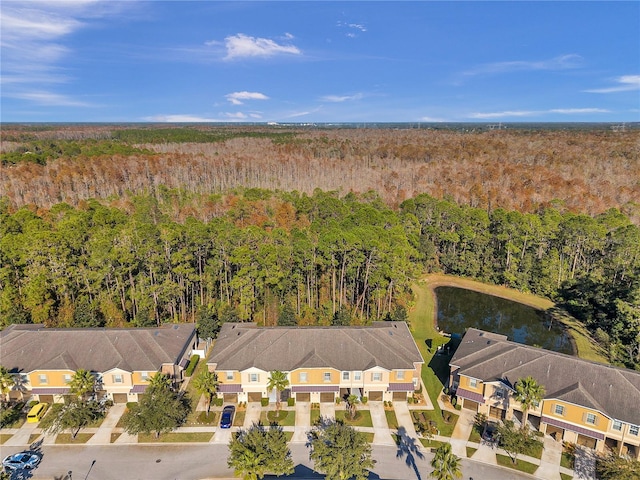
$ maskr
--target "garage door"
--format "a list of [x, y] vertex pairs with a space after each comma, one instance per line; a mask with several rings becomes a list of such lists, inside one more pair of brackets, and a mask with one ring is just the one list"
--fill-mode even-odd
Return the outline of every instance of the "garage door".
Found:
[[506, 411], [502, 409], [495, 407], [491, 406], [489, 412], [489, 417], [494, 419], [503, 420], [505, 420], [504, 419], [506, 415]]
[[300, 393], [300, 392], [295, 394], [297, 403], [298, 402], [310, 402], [310, 393]]
[[51, 405], [53, 402], [54, 404], [54, 396], [52, 395], [38, 395], [39, 399], [39, 402], [43, 403], [47, 403]]
[[225, 403], [237, 403], [238, 401], [238, 397], [237, 393], [223, 393], [223, 399]]
[[479, 405], [478, 402], [473, 401], [465, 398], [464, 400], [463, 398], [463, 408], [469, 410], [471, 410], [477, 413]]
[[374, 401], [382, 401], [383, 399], [383, 392], [381, 391], [370, 391], [369, 394], [369, 400]]
[[577, 443], [576, 441], [577, 444], [591, 449], [595, 449], [596, 447], [596, 439], [580, 434], [578, 434]]
[[405, 392], [393, 392], [392, 399], [395, 401], [399, 401], [406, 400], [407, 398], [407, 393]]
[[251, 402], [261, 402], [262, 396], [261, 392], [249, 392], [248, 395], [248, 401]]
[[320, 395], [320, 402], [325, 403], [331, 403], [335, 401], [335, 394], [332, 392], [322, 392]]
[[114, 393], [113, 395], [113, 399], [114, 403], [119, 404], [127, 403], [128, 399], [128, 397], [126, 393]]

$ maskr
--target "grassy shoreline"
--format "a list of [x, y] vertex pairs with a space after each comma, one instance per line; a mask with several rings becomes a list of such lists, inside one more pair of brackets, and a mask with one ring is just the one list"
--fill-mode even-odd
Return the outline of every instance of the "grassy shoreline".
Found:
[[[424, 277], [412, 285], [415, 303], [408, 313], [410, 327], [417, 345], [425, 361], [422, 371], [422, 380], [429, 396], [432, 401], [437, 418], [441, 419], [441, 410], [437, 401], [445, 379], [443, 374], [448, 368], [449, 357], [435, 354], [437, 347], [446, 343], [450, 340], [436, 329], [437, 302], [434, 289], [440, 286], [448, 286], [473, 290], [478, 292], [496, 296], [527, 305], [537, 309], [552, 310], [556, 308], [553, 302], [547, 299], [500, 286], [486, 284], [473, 280], [442, 274], [431, 274]], [[558, 317], [575, 341], [578, 356], [583, 359], [605, 363], [609, 363], [597, 345], [592, 341], [584, 327], [576, 320], [567, 315], [563, 315]], [[439, 422], [438, 428], [448, 431], [451, 427]], [[428, 347], [428, 341], [431, 341], [431, 348]]]

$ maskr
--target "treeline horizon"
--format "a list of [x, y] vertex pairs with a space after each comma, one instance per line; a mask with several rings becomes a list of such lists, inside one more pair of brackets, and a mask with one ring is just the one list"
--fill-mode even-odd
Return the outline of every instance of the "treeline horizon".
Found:
[[[16, 209], [5, 199], [0, 204], [0, 324], [31, 322], [61, 327], [118, 326], [150, 326], [173, 321], [194, 321], [208, 316], [216, 321], [257, 321], [264, 325], [289, 324], [302, 325], [363, 324], [376, 320], [403, 319], [411, 305], [411, 283], [424, 273], [442, 272], [515, 288], [550, 298], [581, 320], [606, 351], [612, 363], [633, 368], [640, 367], [640, 228], [616, 208], [593, 216], [547, 207], [532, 214], [498, 208], [490, 211], [422, 194], [405, 200], [393, 209], [374, 191], [358, 194], [316, 190], [311, 194], [247, 188], [213, 196], [159, 186], [152, 193], [104, 200], [91, 199], [72, 206], [63, 202], [46, 209], [29, 206]], [[203, 221], [197, 213], [206, 204], [211, 217]]]
[[[197, 194], [223, 194], [235, 188], [262, 188], [270, 190], [297, 191], [311, 195], [315, 189], [361, 194], [374, 189], [391, 208], [397, 208], [404, 200], [426, 193], [437, 198], [449, 198], [459, 204], [482, 208], [490, 212], [498, 208], [531, 213], [550, 207], [597, 216], [611, 208], [617, 208], [640, 226], [640, 130], [614, 131], [607, 129], [577, 130], [511, 130], [477, 131], [381, 128], [306, 129], [293, 126], [281, 127], [214, 126], [56, 125], [50, 126], [8, 126], [3, 130], [0, 157], [0, 193], [14, 209], [31, 204], [47, 208], [61, 202], [76, 205], [92, 198], [106, 199], [154, 191], [159, 184]], [[207, 222], [214, 214], [201, 208], [198, 218]]]

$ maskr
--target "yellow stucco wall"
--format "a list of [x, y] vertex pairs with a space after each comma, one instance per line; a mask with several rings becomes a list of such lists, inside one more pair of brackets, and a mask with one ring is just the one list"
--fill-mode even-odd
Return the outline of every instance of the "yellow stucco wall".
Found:
[[[290, 381], [291, 385], [320, 384], [339, 384], [341, 379], [341, 372], [337, 370], [329, 368], [323, 368], [315, 369], [306, 368], [302, 369], [297, 369], [291, 372], [290, 377]], [[307, 373], [307, 382], [300, 382], [300, 373], [303, 372]], [[325, 372], [331, 372], [331, 382], [325, 382], [324, 377]]]
[[[41, 387], [66, 387], [68, 384], [64, 377], [65, 374], [73, 377], [75, 372], [71, 370], [39, 370], [29, 374], [29, 382], [31, 386], [36, 388]], [[40, 375], [46, 375], [48, 381], [44, 382], [40, 382]]]
[[[610, 419], [599, 412], [579, 406], [558, 400], [552, 399], [547, 399], [543, 402], [542, 409], [543, 415], [563, 421], [583, 426], [588, 429], [605, 432], [609, 429]], [[596, 417], [596, 424], [586, 423], [586, 413], [593, 413]], [[555, 413], [555, 405], [562, 405], [564, 408], [564, 415], [559, 415]]]
[[460, 387], [466, 390], [472, 391], [481, 394], [483, 394], [484, 385], [482, 381], [478, 380], [476, 387], [472, 387], [470, 383], [470, 378], [466, 376], [460, 375], [460, 379], [459, 386]]

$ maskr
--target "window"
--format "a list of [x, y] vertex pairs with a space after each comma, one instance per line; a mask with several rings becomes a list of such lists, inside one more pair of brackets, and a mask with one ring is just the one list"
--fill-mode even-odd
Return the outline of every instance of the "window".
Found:
[[324, 372], [324, 382], [330, 382], [331, 380], [331, 372]]
[[561, 405], [557, 404], [554, 407], [554, 412], [555, 414], [560, 416], [564, 416], [565, 407]]
[[305, 383], [308, 381], [307, 372], [300, 372], [299, 375], [299, 382], [301, 383]]
[[635, 425], [630, 425], [629, 432], [631, 435], [638, 436], [639, 434], [639, 426]]
[[344, 380], [348, 381], [350, 378], [350, 372], [346, 371], [344, 372], [342, 372], [342, 380]]
[[141, 377], [143, 381], [149, 381], [149, 372], [145, 371], [144, 371], [142, 372], [141, 373]]
[[585, 417], [585, 419], [586, 423], [590, 424], [595, 425], [597, 421], [597, 418], [595, 414], [591, 413], [587, 413]]
[[113, 383], [123, 383], [123, 376], [120, 374], [117, 374], [113, 375]]
[[39, 383], [42, 384], [47, 384], [48, 382], [47, 375], [45, 374], [39, 374]]
[[478, 379], [473, 378], [469, 379], [469, 386], [472, 388], [476, 388], [477, 386], [477, 380]]
[[357, 371], [355, 372], [354, 373], [354, 381], [361, 381], [362, 377], [362, 372], [358, 371]]
[[259, 381], [259, 374], [257, 373], [250, 373], [249, 376], [249, 382], [255, 383]]
[[396, 376], [397, 380], [404, 380], [405, 378], [405, 371], [401, 370], [400, 370], [396, 372]]
[[374, 372], [373, 374], [372, 372], [372, 381], [376, 382], [380, 382], [382, 379], [382, 373], [378, 372]]
[[496, 388], [494, 394], [495, 392], [495, 397], [499, 399], [503, 399], [504, 397], [504, 390], [500, 388]]
[[622, 429], [622, 422], [618, 420], [614, 420], [613, 422], [612, 429], [617, 431], [621, 431]]
[[68, 384], [69, 383], [71, 382], [71, 375], [69, 374], [64, 374], [63, 376], [64, 382]]
[[232, 371], [227, 371], [226, 374], [226, 379], [227, 381], [231, 381], [234, 380], [234, 372]]

